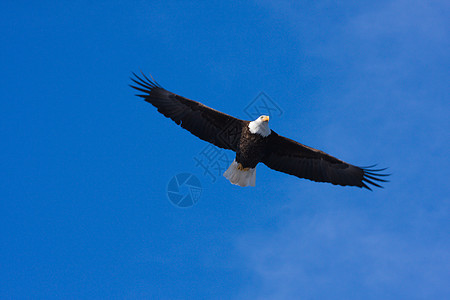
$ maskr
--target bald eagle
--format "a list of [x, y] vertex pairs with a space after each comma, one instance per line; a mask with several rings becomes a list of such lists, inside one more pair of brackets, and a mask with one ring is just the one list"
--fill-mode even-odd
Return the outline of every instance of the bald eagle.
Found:
[[206, 106], [200, 103], [175, 94], [163, 88], [155, 81], [142, 74], [142, 78], [133, 73], [135, 77], [130, 79], [137, 85], [130, 84], [131, 87], [143, 93], [137, 95], [157, 108], [158, 112], [171, 119], [177, 124], [201, 139], [221, 148], [231, 150], [236, 153], [235, 159], [223, 175], [233, 184], [241, 186], [255, 186], [256, 173], [255, 172], [257, 164], [261, 162], [272, 169], [302, 178], [318, 182], [327, 182], [336, 185], [362, 187], [371, 190], [368, 184], [381, 188], [379, 182], [387, 182], [383, 177], [389, 174], [380, 174], [386, 169], [373, 169], [374, 166], [364, 167], [358, 167], [345, 162], [314, 148], [306, 146], [288, 138], [279, 135], [269, 128], [269, 116], [261, 116], [252, 121], [247, 121], [236, 118]]

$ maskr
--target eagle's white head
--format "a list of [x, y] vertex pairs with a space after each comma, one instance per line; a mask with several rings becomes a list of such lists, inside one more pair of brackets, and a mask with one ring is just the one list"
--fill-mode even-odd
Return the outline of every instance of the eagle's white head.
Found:
[[271, 131], [268, 124], [269, 120], [269, 116], [263, 115], [262, 115], [255, 120], [250, 122], [248, 126], [251, 133], [256, 134], [258, 134], [266, 138], [269, 134], [270, 136]]

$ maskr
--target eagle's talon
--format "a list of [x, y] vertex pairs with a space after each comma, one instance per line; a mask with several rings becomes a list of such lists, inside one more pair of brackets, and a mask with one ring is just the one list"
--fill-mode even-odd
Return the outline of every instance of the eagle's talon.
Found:
[[238, 163], [237, 169], [241, 171], [247, 171], [251, 168], [244, 168], [242, 164], [240, 163]]

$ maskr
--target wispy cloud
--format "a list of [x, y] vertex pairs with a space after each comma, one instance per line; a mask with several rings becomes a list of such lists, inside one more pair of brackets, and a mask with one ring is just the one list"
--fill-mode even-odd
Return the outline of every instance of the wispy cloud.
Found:
[[[292, 220], [280, 230], [271, 234], [262, 233], [242, 236], [237, 246], [242, 252], [248, 267], [255, 275], [255, 283], [243, 291], [243, 295], [267, 299], [320, 298], [334, 294], [336, 298], [378, 299], [383, 298], [434, 298], [450, 291], [446, 282], [450, 275], [448, 267], [450, 263], [450, 255], [448, 251], [449, 241], [430, 241], [424, 236], [417, 237], [413, 232], [406, 233], [399, 229], [393, 230], [386, 225], [382, 226], [375, 220], [361, 211], [328, 211], [300, 217]], [[442, 224], [443, 220], [439, 217], [434, 225]], [[428, 222], [438, 215], [431, 215]]]

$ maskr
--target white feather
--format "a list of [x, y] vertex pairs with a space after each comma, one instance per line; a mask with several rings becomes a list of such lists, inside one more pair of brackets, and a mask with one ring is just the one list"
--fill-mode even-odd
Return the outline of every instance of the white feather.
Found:
[[223, 176], [229, 180], [232, 184], [238, 185], [242, 187], [251, 186], [255, 186], [256, 176], [256, 168], [249, 168], [251, 169], [245, 171], [243, 170], [239, 170], [238, 168], [238, 164], [235, 159], [228, 169], [224, 172]]
[[267, 121], [262, 121], [260, 116], [259, 118], [255, 120], [250, 122], [248, 126], [251, 133], [255, 134], [259, 134], [264, 137], [267, 137], [271, 132]]

